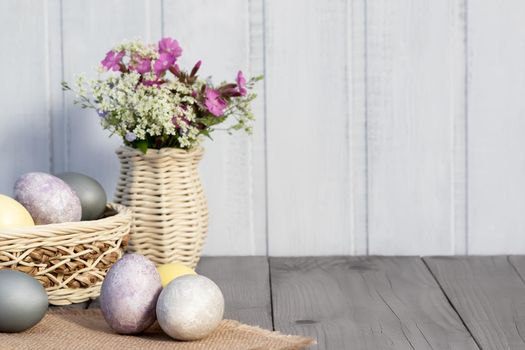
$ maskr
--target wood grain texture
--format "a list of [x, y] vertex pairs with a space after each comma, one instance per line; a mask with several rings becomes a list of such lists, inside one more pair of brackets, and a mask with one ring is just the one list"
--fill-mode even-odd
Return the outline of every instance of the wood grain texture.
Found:
[[[90, 1], [74, 0], [62, 2], [62, 9], [64, 73], [64, 79], [69, 82], [74, 81], [75, 76], [83, 72], [89, 77], [96, 77], [96, 69], [106, 53], [117, 43], [138, 38], [148, 41], [158, 40], [161, 31], [160, 0], [149, 1], [145, 0], [98, 0]], [[65, 104], [67, 138], [65, 143], [67, 148], [66, 159], [61, 162], [63, 169], [57, 167], [56, 171], [66, 170], [79, 172], [95, 178], [102, 184], [108, 193], [108, 197], [112, 198], [119, 172], [119, 163], [114, 151], [122, 142], [118, 135], [108, 139], [109, 132], [102, 130], [96, 113], [92, 110], [83, 110], [72, 104], [73, 94], [67, 94]]]
[[48, 59], [49, 51], [47, 36], [48, 30], [48, 1], [35, 2], [27, 0], [7, 0], [0, 2], [0, 21], [2, 28], [0, 32], [0, 44], [3, 52], [0, 56], [0, 64], [3, 68], [0, 86], [0, 193], [12, 196], [14, 181], [24, 173], [32, 171], [50, 171], [50, 109], [48, 96], [49, 92]]
[[247, 324], [259, 326], [266, 329], [272, 329], [272, 318], [270, 288], [268, 259], [265, 257], [203, 257], [197, 268], [197, 272], [213, 280], [221, 289], [225, 298], [225, 318], [237, 320]]
[[343, 0], [326, 2], [311, 0], [303, 1], [286, 0], [266, 2], [266, 61], [268, 185], [268, 211], [269, 255], [347, 254], [352, 251], [350, 212], [348, 113], [346, 77], [347, 62], [346, 57], [346, 4]]
[[426, 262], [456, 310], [479, 345], [481, 349], [492, 350], [515, 350], [525, 348], [525, 284], [515, 268], [509, 262], [509, 258], [505, 256], [486, 257], [439, 257], [425, 258]]
[[[209, 234], [204, 253], [210, 255], [265, 254], [265, 229], [261, 218], [257, 218], [257, 229], [254, 223], [254, 211], [265, 214], [264, 194], [257, 192], [257, 207], [254, 201], [253, 174], [255, 164], [260, 176], [264, 154], [261, 150], [261, 142], [265, 142], [261, 134], [261, 123], [257, 123], [257, 144], [254, 146], [254, 138], [240, 133], [230, 136], [225, 132], [217, 132], [213, 135], [214, 141], [207, 140], [204, 144], [206, 151], [201, 167], [204, 188], [208, 198], [210, 216], [209, 223]], [[228, 0], [224, 1], [202, 0], [193, 1], [171, 0], [163, 3], [164, 34], [178, 39], [184, 51], [180, 61], [182, 66], [191, 67], [199, 60], [203, 61], [200, 73], [203, 78], [212, 74], [214, 83], [219, 83], [224, 80], [234, 81], [238, 70], [249, 71], [254, 74], [260, 73], [260, 53], [255, 53], [257, 43], [251, 46], [250, 38], [260, 41], [263, 37], [255, 32], [251, 37], [249, 31], [258, 25], [250, 22], [250, 4], [243, 0]], [[256, 110], [257, 118], [263, 118], [260, 105]], [[257, 178], [257, 186], [264, 184], [264, 178]], [[259, 9], [252, 8], [254, 16], [258, 16]]]
[[525, 13], [525, 2], [514, 0], [499, 4], [489, 1], [469, 2], [468, 15], [468, 114], [469, 210], [468, 214], [469, 238], [469, 254], [517, 254], [525, 252], [525, 241], [522, 236], [525, 229], [525, 184], [523, 180], [525, 176], [525, 137], [524, 99], [525, 83], [525, 51], [522, 39], [525, 35], [523, 20]]
[[477, 349], [476, 345], [456, 314], [450, 306], [440, 288], [422, 261], [414, 257], [306, 257], [302, 258], [271, 258], [270, 263], [273, 310], [275, 329], [286, 333], [299, 334], [315, 337], [319, 343], [315, 349], [369, 349], [373, 350], [390, 349]]
[[515, 255], [513, 256], [509, 256], [509, 262], [516, 270], [522, 279], [523, 280], [525, 281], [525, 256], [523, 255]]
[[453, 0], [433, 2], [384, 0], [367, 2], [367, 76], [368, 198], [369, 250], [371, 254], [450, 254], [456, 252], [456, 230], [462, 241], [465, 231], [455, 221], [465, 219], [455, 214], [456, 184], [461, 185], [455, 178], [464, 176], [464, 165], [455, 157], [455, 152], [463, 153], [454, 131], [458, 124], [457, 120], [464, 120], [463, 98], [464, 94], [464, 74], [460, 71], [464, 61], [464, 50], [461, 39], [464, 28], [461, 1]]

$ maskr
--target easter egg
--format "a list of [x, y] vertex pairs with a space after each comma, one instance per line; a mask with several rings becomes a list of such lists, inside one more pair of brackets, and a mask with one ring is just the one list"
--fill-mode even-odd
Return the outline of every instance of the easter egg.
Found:
[[68, 172], [57, 175], [57, 177], [61, 179], [71, 187], [78, 197], [80, 201], [82, 210], [82, 215], [81, 220], [94, 220], [99, 218], [103, 214], [106, 207], [107, 197], [103, 187], [94, 179], [85, 175], [72, 172]]
[[171, 263], [157, 266], [157, 269], [160, 275], [162, 286], [164, 287], [174, 279], [181, 276], [186, 275], [196, 275], [196, 272], [192, 269], [183, 264], [178, 262], [173, 262], [175, 263]]
[[198, 275], [186, 275], [175, 279], [166, 286], [162, 291], [158, 300], [156, 310], [158, 322], [163, 331], [171, 337], [178, 340], [195, 340], [203, 338], [210, 334], [219, 324], [223, 318], [224, 308], [224, 298], [220, 289], [215, 283], [206, 277]]
[[24, 273], [18, 271], [5, 269], [0, 271], [0, 332], [5, 332], [9, 333], [16, 332], [21, 332], [34, 326], [44, 317], [48, 307], [48, 297], [46, 292], [42, 285], [34, 278]]
[[37, 225], [77, 221], [81, 220], [81, 207], [80, 200], [74, 192], [64, 181], [50, 174], [38, 172], [33, 172], [22, 175], [16, 182], [14, 188], [15, 199], [23, 205], [28, 211]]
[[34, 222], [31, 216], [27, 210], [20, 203], [9, 197], [4, 195], [0, 195], [0, 229], [9, 228], [23, 227], [27, 227], [34, 226]]
[[104, 279], [101, 290], [100, 299], [101, 310], [104, 317], [109, 326], [118, 333], [123, 334], [132, 334], [139, 333], [143, 331], [153, 324], [156, 318], [156, 305], [158, 297], [162, 289], [160, 277], [156, 269], [155, 264], [145, 257], [138, 254], [127, 254], [112, 266]]

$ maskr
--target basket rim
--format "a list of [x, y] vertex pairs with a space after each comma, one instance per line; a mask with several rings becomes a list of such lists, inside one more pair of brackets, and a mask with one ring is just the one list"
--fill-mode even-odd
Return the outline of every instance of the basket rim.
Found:
[[156, 158], [169, 156], [176, 157], [194, 157], [203, 155], [205, 150], [203, 146], [199, 145], [189, 150], [172, 147], [164, 147], [160, 149], [153, 149], [149, 148], [145, 154], [139, 150], [125, 145], [121, 145], [116, 149], [115, 153], [125, 153], [128, 155], [136, 155], [145, 158], [153, 159]]
[[106, 208], [115, 210], [117, 214], [95, 220], [69, 222], [53, 224], [39, 225], [29, 227], [11, 228], [0, 228], [0, 239], [5, 238], [18, 238], [34, 236], [39, 238], [41, 231], [50, 232], [54, 231], [59, 232], [64, 232], [72, 229], [73, 228], [80, 231], [84, 230], [96, 231], [100, 228], [106, 228], [109, 226], [119, 226], [127, 222], [132, 220], [132, 210], [124, 205], [108, 202]]

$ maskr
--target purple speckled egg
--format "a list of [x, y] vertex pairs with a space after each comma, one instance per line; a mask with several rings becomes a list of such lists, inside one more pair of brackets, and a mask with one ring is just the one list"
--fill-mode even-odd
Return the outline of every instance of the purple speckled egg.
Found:
[[113, 265], [108, 272], [102, 285], [100, 297], [100, 302], [101, 310], [106, 321], [110, 327], [118, 333], [123, 334], [132, 334], [139, 333], [143, 331], [153, 324], [156, 319], [156, 305], [158, 297], [162, 289], [160, 276], [156, 268], [155, 264], [145, 257], [139, 254], [127, 254]]
[[73, 190], [62, 180], [50, 174], [39, 172], [32, 172], [22, 175], [16, 182], [14, 188], [14, 193], [15, 199], [23, 205], [28, 211], [37, 225], [49, 224], [67, 222], [80, 221], [82, 212], [80, 200]]

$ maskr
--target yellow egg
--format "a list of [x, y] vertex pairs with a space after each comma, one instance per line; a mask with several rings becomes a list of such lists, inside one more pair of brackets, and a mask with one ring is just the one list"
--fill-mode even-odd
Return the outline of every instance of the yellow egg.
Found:
[[161, 279], [162, 286], [164, 287], [176, 278], [185, 275], [196, 275], [196, 272], [192, 269], [188, 267], [181, 263], [176, 262], [157, 266], [157, 269], [160, 275]]
[[9, 228], [27, 227], [35, 225], [33, 220], [31, 216], [27, 210], [19, 203], [13, 199], [7, 196], [0, 194], [0, 229]]

